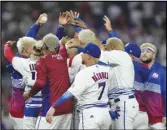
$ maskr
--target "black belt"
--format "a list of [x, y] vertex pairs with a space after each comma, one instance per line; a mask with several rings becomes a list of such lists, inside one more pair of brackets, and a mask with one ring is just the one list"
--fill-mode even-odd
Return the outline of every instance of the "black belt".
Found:
[[[116, 103], [120, 101], [120, 98], [116, 98], [118, 99], [114, 99], [115, 104]], [[136, 96], [133, 95], [129, 96], [129, 99], [136, 98], [134, 97]]]

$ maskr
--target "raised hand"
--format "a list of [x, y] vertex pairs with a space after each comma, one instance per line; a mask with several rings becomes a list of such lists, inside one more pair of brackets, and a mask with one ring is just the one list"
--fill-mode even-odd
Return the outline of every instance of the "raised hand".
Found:
[[6, 43], [10, 45], [11, 47], [17, 42], [15, 41], [7, 41]]
[[88, 28], [86, 24], [84, 22], [77, 20], [73, 20], [71, 24], [78, 26], [82, 28], [87, 29]]
[[60, 13], [59, 18], [59, 24], [61, 25], [65, 25], [69, 23], [70, 19], [69, 15], [70, 17], [70, 14], [67, 10], [66, 12]]
[[108, 32], [110, 32], [112, 29], [111, 20], [110, 22], [109, 18], [105, 15], [103, 19], [105, 22], [105, 24], [104, 24]]
[[66, 45], [67, 41], [71, 40], [70, 39], [70, 37], [69, 39], [67, 35], [65, 38], [64, 36], [61, 40], [61, 43], [64, 45]]
[[66, 44], [66, 48], [69, 49], [70, 48], [77, 47], [81, 46], [79, 40], [75, 38], [68, 40]]
[[73, 19], [79, 17], [81, 15], [77, 12], [73, 12], [71, 9], [70, 11], [70, 17]]
[[43, 24], [47, 22], [48, 17], [46, 13], [43, 13], [42, 15], [41, 13], [36, 22], [37, 25], [39, 25]]

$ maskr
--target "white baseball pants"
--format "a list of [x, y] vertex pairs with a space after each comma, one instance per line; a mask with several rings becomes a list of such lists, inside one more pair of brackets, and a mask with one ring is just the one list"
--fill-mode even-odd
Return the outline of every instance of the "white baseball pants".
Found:
[[111, 108], [111, 110], [120, 109], [120, 112], [118, 112], [120, 115], [120, 117], [114, 121], [113, 121], [112, 125], [112, 129], [133, 129], [133, 123], [136, 117], [139, 112], [139, 106], [137, 101], [136, 98], [131, 98], [133, 99], [128, 99], [124, 101], [120, 101], [122, 100], [118, 101], [120, 102], [114, 103], [112, 101], [111, 105], [112, 103]]
[[149, 128], [152, 130], [166, 130], [165, 124], [160, 122], [160, 123], [153, 124], [149, 125]]
[[134, 124], [134, 129], [148, 129], [148, 116], [146, 112], [139, 111], [139, 112], [135, 118], [134, 122], [133, 126]]
[[19, 118], [13, 117], [9, 114], [10, 117], [12, 121], [14, 129], [16, 130], [21, 129], [23, 129], [23, 118]]
[[38, 117], [28, 117], [24, 116], [23, 119], [23, 129], [35, 129], [36, 128], [37, 118]]
[[94, 107], [86, 109], [85, 109], [80, 112], [79, 115], [80, 116], [79, 129], [109, 129], [111, 125], [112, 121], [110, 116], [109, 113], [109, 108], [107, 107], [105, 108]]

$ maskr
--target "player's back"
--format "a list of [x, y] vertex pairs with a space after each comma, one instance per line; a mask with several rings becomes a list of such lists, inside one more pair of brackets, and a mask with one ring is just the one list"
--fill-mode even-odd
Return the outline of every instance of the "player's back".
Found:
[[100, 61], [105, 62], [103, 63], [110, 64], [113, 68], [112, 67], [113, 77], [111, 81], [112, 86], [116, 87], [125, 88], [133, 88], [134, 80], [134, 68], [131, 57], [126, 52], [117, 50], [112, 50], [114, 51], [102, 51], [100, 59]]
[[[69, 76], [68, 74], [68, 70], [67, 66], [66, 61], [60, 54], [57, 54], [53, 55], [48, 55], [41, 59], [42, 61], [43, 59], [44, 63], [43, 65], [46, 67], [47, 73], [47, 78], [49, 86], [48, 90], [49, 94], [49, 96], [48, 100], [50, 106], [54, 104], [59, 98], [60, 97], [61, 97], [63, 93], [67, 91], [67, 90], [70, 86]], [[72, 112], [72, 100], [70, 100], [66, 102], [57, 107], [57, 109], [55, 115], [64, 114]], [[47, 93], [45, 93], [44, 97]], [[45, 92], [41, 92], [43, 93]]]
[[94, 106], [103, 105], [108, 105], [108, 89], [110, 85], [110, 75], [111, 67], [110, 67], [106, 65], [100, 65], [98, 64], [91, 66], [84, 69], [79, 72], [76, 76], [76, 80], [75, 80], [73, 85], [75, 85], [75, 81], [77, 80], [81, 80], [76, 82], [80, 82], [82, 88], [82, 85], [85, 85], [85, 90], [79, 98], [78, 96], [78, 103], [77, 105], [78, 109], [82, 109], [87, 108]]
[[[33, 85], [27, 86], [29, 85], [25, 86], [25, 92], [26, 92], [30, 91], [32, 87], [35, 82], [37, 76], [35, 68], [36, 62], [38, 60], [31, 60], [30, 58], [26, 59], [20, 58], [20, 62], [16, 64], [18, 65], [17, 69], [23, 77], [23, 78], [28, 77], [26, 78], [31, 79], [31, 84]], [[29, 99], [25, 102], [25, 108], [24, 112], [25, 116], [33, 117], [37, 117], [39, 113], [40, 112], [33, 112], [35, 109], [39, 111], [41, 106], [42, 106], [42, 102], [41, 91], [39, 92], [35, 95]]]

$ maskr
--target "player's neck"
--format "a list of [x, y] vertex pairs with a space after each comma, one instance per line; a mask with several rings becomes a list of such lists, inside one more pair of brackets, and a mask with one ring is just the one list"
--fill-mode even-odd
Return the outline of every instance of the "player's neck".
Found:
[[152, 60], [148, 65], [149, 70], [150, 69], [154, 63], [156, 61]]
[[84, 64], [88, 67], [94, 65], [98, 62], [95, 58], [94, 60], [90, 60], [90, 61]]
[[37, 56], [33, 54], [31, 54], [30, 57], [31, 60], [35, 61], [41, 58], [39, 57], [41, 56]]
[[19, 54], [22, 56], [29, 57], [31, 56], [27, 53], [25, 52], [24, 52]]

